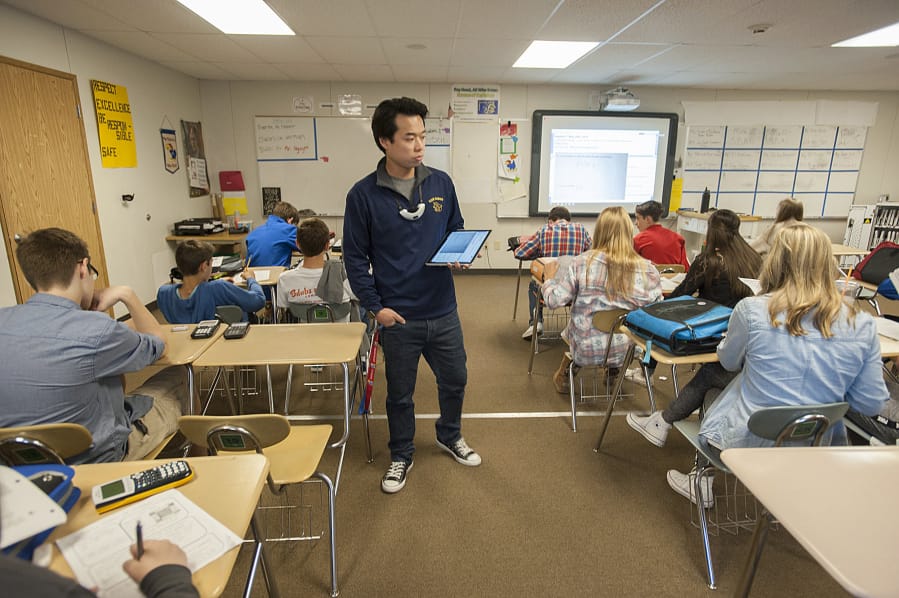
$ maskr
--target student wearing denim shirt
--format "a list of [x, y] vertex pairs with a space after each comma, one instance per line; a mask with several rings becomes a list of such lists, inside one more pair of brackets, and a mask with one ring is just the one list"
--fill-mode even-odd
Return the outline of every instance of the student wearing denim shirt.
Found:
[[[829, 237], [808, 225], [800, 223], [784, 227], [774, 239], [760, 276], [761, 294], [738, 303], [731, 317], [726, 338], [717, 346], [718, 359], [725, 369], [741, 372], [724, 390], [703, 419], [699, 433], [702, 440], [715, 449], [771, 446], [773, 442], [754, 435], [748, 428], [748, 421], [753, 412], [767, 407], [824, 404], [847, 401], [852, 408], [865, 415], [876, 415], [889, 397], [881, 372], [881, 356], [876, 327], [872, 317], [844, 301], [834, 282], [836, 271]], [[689, 498], [691, 485], [687, 475], [671, 469], [668, 473], [669, 484], [675, 491]], [[841, 422], [836, 422], [823, 442], [830, 444], [846, 444], [846, 431]], [[711, 484], [701, 492], [711, 494]], [[710, 503], [709, 497], [703, 496], [704, 505]]]

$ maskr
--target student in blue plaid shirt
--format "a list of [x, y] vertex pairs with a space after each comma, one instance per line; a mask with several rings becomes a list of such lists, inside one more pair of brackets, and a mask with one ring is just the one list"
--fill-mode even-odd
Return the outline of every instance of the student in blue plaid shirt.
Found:
[[[532, 236], [519, 238], [520, 245], [515, 249], [514, 254], [517, 259], [535, 259], [541, 257], [557, 257], [567, 255], [578, 255], [590, 249], [591, 239], [587, 230], [582, 224], [570, 222], [571, 216], [569, 210], [564, 207], [558, 206], [551, 209], [547, 224], [542, 227]], [[538, 285], [532, 280], [529, 286], [529, 322], [528, 327], [521, 337], [526, 340], [530, 340], [534, 331], [535, 325], [538, 333], [542, 332], [542, 322], [534, 322], [538, 289]]]

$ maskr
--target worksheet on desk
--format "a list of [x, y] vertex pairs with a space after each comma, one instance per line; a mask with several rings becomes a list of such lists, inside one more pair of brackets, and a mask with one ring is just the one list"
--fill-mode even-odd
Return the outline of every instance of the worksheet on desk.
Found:
[[88, 588], [98, 588], [97, 596], [113, 598], [142, 597], [139, 587], [122, 569], [122, 563], [131, 558], [130, 546], [136, 542], [136, 524], [141, 522], [144, 539], [167, 539], [182, 548], [188, 559], [188, 568], [194, 572], [223, 555], [243, 540], [177, 490], [172, 489], [115, 511], [78, 531], [59, 539], [56, 543], [80, 584]]

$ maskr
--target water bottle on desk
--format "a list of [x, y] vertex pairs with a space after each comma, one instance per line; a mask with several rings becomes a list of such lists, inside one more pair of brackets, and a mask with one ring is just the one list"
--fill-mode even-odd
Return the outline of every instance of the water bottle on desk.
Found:
[[704, 213], [708, 212], [709, 208], [710, 200], [710, 192], [707, 186], [702, 194], [700, 210], [700, 213]]

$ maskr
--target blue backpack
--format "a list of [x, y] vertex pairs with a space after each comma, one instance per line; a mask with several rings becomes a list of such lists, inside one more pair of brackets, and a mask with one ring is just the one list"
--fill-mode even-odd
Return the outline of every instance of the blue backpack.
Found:
[[625, 324], [634, 334], [653, 343], [660, 348], [674, 355], [688, 355], [714, 352], [727, 328], [732, 309], [708, 300], [687, 296], [682, 296], [651, 304], [630, 312], [626, 317]]

